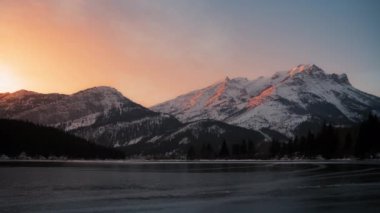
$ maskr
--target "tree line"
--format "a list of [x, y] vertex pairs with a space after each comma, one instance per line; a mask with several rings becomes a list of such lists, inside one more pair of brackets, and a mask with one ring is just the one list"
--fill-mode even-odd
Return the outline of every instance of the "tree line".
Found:
[[34, 124], [29, 122], [5, 119], [0, 119], [0, 154], [8, 157], [15, 158], [20, 156], [25, 157], [25, 156], [35, 158], [64, 157], [70, 159], [121, 159], [125, 157], [123, 152], [114, 149], [101, 146], [57, 129]]
[[274, 139], [269, 142], [258, 143], [254, 143], [250, 141], [243, 140], [239, 143], [232, 143], [224, 140], [220, 147], [213, 147], [209, 144], [205, 143], [198, 149], [191, 145], [188, 150], [187, 155], [187, 159], [285, 159], [283, 158], [292, 159], [296, 158], [311, 159], [321, 158], [326, 159], [349, 158], [357, 158], [361, 159], [376, 158], [380, 158], [380, 122], [377, 116], [370, 114], [365, 121], [356, 126], [346, 128], [336, 127], [327, 123], [323, 124], [321, 128], [318, 132], [314, 133], [310, 131], [305, 135], [291, 139], [287, 141], [281, 141]]
[[216, 149], [208, 143], [203, 144], [199, 150], [195, 146], [191, 145], [190, 146], [187, 153], [186, 158], [190, 160], [199, 159], [230, 159], [228, 158], [235, 159], [250, 159], [254, 158], [256, 153], [255, 148], [255, 144], [251, 141], [242, 140], [241, 143], [236, 143], [229, 146], [226, 140], [223, 140], [221, 145], [219, 149]]

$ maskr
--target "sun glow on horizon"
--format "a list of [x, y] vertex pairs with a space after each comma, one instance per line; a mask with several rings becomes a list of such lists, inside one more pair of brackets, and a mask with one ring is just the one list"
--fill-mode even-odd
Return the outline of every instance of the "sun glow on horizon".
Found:
[[220, 2], [203, 0], [159, 1], [99, 1], [95, 0], [73, 1], [56, 0], [46, 1], [41, 0], [27, 1], [0, 0], [0, 92], [10, 92], [21, 89], [29, 90], [41, 93], [56, 93], [71, 94], [83, 89], [101, 85], [111, 86], [117, 89], [130, 99], [145, 106], [152, 106], [180, 95], [206, 86], [226, 76], [254, 79], [260, 76], [271, 76], [274, 72], [284, 70], [299, 64], [312, 62], [324, 67], [327, 72], [347, 73], [352, 84], [370, 93], [380, 95], [378, 55], [379, 51], [378, 28], [379, 16], [376, 9], [380, 4], [351, 2], [344, 8], [339, 1], [332, 3], [327, 11], [325, 5], [315, 2], [290, 0], [275, 4], [256, 1]]
[[11, 67], [4, 64], [0, 64], [0, 92], [13, 92], [17, 90], [21, 89], [21, 83], [17, 77], [14, 73]]

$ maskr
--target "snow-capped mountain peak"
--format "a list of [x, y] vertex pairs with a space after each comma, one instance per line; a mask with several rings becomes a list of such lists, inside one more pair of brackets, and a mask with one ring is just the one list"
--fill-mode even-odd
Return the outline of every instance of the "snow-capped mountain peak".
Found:
[[[171, 116], [164, 114], [151, 111], [125, 97], [118, 91], [111, 87], [101, 86], [83, 90], [70, 95], [54, 94], [41, 94], [28, 91], [21, 91], [13, 93], [5, 93], [0, 96], [0, 118], [7, 118], [25, 120], [40, 124], [54, 127], [71, 132], [79, 136], [103, 145], [111, 146], [134, 137], [150, 136], [156, 133], [181, 125], [181, 123]], [[10, 96], [17, 97], [9, 99]]]
[[73, 94], [88, 93], [105, 93], [121, 95], [122, 96], [120, 92], [114, 88], [113, 87], [105, 86], [96, 86], [98, 87], [94, 87], [83, 90]]
[[301, 64], [297, 66], [288, 71], [288, 74], [291, 76], [293, 76], [298, 73], [318, 74], [324, 74], [324, 71], [320, 68], [314, 64]]
[[261, 77], [254, 80], [250, 80], [243, 78], [229, 79], [199, 90], [194, 91], [174, 99], [152, 107], [154, 111], [169, 113], [184, 122], [196, 121], [202, 119], [213, 119], [248, 128], [271, 133], [276, 132], [287, 136], [291, 136], [313, 125], [326, 121], [338, 124], [350, 124], [360, 121], [365, 113], [371, 110], [380, 111], [380, 98], [367, 94], [356, 89], [350, 84], [346, 74], [329, 74], [314, 64], [301, 64], [287, 71], [278, 72], [270, 77]]
[[118, 109], [120, 110], [127, 105], [135, 105], [132, 101], [125, 97], [119, 91], [114, 88], [106, 86], [98, 86], [100, 87], [95, 87], [80, 91], [71, 95], [71, 97], [79, 101], [86, 101], [90, 102], [94, 104], [103, 106], [106, 111], [108, 111], [112, 109]]
[[126, 100], [130, 101], [130, 100], [123, 96], [119, 91], [114, 88], [106, 86], [98, 86], [100, 87], [95, 87], [83, 90], [73, 94], [72, 96], [84, 97], [89, 96], [101, 96], [105, 98], [110, 98], [112, 97], [114, 99]]

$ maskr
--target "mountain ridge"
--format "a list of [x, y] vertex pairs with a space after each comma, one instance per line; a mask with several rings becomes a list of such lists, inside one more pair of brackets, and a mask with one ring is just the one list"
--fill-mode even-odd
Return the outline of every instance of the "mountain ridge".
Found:
[[324, 121], [347, 125], [361, 121], [364, 113], [370, 110], [380, 111], [380, 98], [358, 90], [351, 85], [346, 74], [328, 74], [315, 64], [301, 64], [287, 71], [276, 72], [270, 77], [262, 77], [252, 80], [241, 78], [228, 79], [201, 89], [184, 94], [173, 99], [151, 107], [152, 110], [171, 114], [183, 122], [187, 122], [202, 119], [213, 119], [259, 131], [267, 129], [274, 131], [288, 137], [292, 137], [299, 133], [300, 123], [313, 122], [320, 124]]
[[[11, 119], [24, 120], [46, 126], [54, 127], [65, 131], [100, 145], [122, 149], [127, 153], [131, 155], [152, 154], [166, 153], [166, 155], [184, 155], [189, 145], [196, 143], [201, 143], [202, 138], [213, 144], [216, 147], [225, 137], [232, 138], [245, 135], [244, 139], [248, 140], [263, 141], [264, 137], [259, 133], [255, 131], [233, 126], [216, 121], [198, 122], [187, 124], [182, 123], [169, 114], [152, 111], [140, 105], [125, 97], [118, 91], [114, 88], [102, 86], [87, 89], [79, 91], [70, 95], [50, 94], [43, 94], [31, 92], [15, 92], [14, 97], [11, 101], [0, 97], [0, 117]], [[187, 127], [203, 137], [196, 137], [190, 134], [175, 134]], [[207, 130], [216, 129], [223, 131], [219, 133]], [[197, 127], [197, 125], [205, 127], [205, 129]]]
[[[6, 99], [6, 97], [0, 98], [0, 117], [5, 118], [29, 121], [43, 125], [55, 127], [66, 131], [77, 132], [89, 135], [88, 131], [95, 131], [103, 126], [110, 125], [116, 125], [122, 122], [130, 122], [147, 117], [161, 119], [163, 123], [175, 119], [168, 116], [164, 116], [160, 113], [151, 111], [123, 96], [120, 92], [113, 88], [102, 86], [100, 87], [95, 87], [79, 91], [70, 95], [30, 93], [26, 95], [16, 92], [16, 97], [10, 100]], [[102, 145], [112, 146], [114, 139], [107, 139]], [[92, 137], [84, 137], [87, 139], [92, 139]], [[93, 126], [97, 129], [91, 130]], [[77, 136], [84, 136], [79, 134]]]
[[[348, 126], [362, 121], [363, 115], [370, 111], [380, 114], [380, 98], [358, 90], [351, 85], [346, 74], [329, 74], [314, 64], [308, 65], [299, 65], [289, 70], [274, 73], [271, 77], [262, 77], [252, 80], [245, 78], [228, 78], [201, 89], [195, 90], [148, 109], [124, 96], [115, 88], [104, 86], [88, 88], [69, 95], [55, 93], [43, 94], [25, 90], [21, 90], [14, 93], [0, 93], [0, 118], [24, 120], [46, 126], [54, 127], [99, 144], [110, 147], [117, 147], [133, 155], [156, 153], [160, 151], [171, 154], [184, 153], [189, 144], [197, 144], [207, 141], [217, 146], [225, 138], [229, 138], [233, 144], [238, 140], [252, 140], [256, 143], [275, 138], [285, 140], [317, 129], [325, 122], [341, 126]], [[177, 132], [188, 132], [185, 134], [174, 134]], [[198, 139], [197, 134], [203, 136]], [[238, 139], [239, 135], [246, 135]]]

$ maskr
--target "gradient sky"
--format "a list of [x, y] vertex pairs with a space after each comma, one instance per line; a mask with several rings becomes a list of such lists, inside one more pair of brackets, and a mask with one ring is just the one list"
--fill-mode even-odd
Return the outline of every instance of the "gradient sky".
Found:
[[353, 86], [380, 97], [380, 1], [376, 0], [245, 0], [84, 0], [40, 0], [26, 1], [0, 0], [0, 91], [14, 91], [22, 88], [45, 93], [49, 92], [72, 93], [92, 86], [105, 85], [114, 87], [131, 99], [146, 106], [150, 106], [194, 89], [200, 88], [227, 77], [247, 77], [251, 79], [270, 75], [276, 71], [286, 70], [302, 63], [314, 63], [331, 73], [347, 73]]

